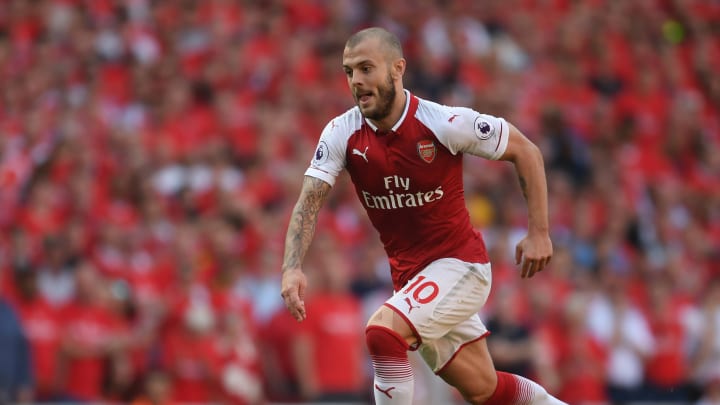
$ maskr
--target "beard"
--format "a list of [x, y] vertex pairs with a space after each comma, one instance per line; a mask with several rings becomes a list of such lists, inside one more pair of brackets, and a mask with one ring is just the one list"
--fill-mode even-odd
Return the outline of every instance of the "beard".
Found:
[[388, 72], [387, 80], [384, 86], [378, 86], [377, 93], [377, 101], [375, 107], [365, 110], [360, 106], [358, 96], [354, 95], [355, 100], [363, 116], [368, 119], [379, 121], [387, 117], [390, 113], [397, 94], [392, 78]]

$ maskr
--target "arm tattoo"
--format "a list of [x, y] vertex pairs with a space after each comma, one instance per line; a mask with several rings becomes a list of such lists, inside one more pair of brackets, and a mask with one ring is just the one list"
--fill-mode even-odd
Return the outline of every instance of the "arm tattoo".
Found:
[[317, 221], [318, 213], [327, 196], [331, 186], [327, 183], [319, 179], [311, 177], [305, 177], [300, 197], [293, 210], [288, 228], [285, 244], [283, 271], [290, 268], [296, 268], [300, 266], [313, 238]]
[[527, 183], [524, 177], [522, 176], [518, 176], [519, 181], [522, 193], [526, 201], [528, 200], [527, 185]]

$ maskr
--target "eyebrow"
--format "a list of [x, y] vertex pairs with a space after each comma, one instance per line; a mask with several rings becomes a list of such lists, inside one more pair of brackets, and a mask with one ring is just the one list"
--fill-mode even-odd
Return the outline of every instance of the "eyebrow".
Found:
[[352, 65], [359, 66], [366, 64], [374, 64], [374, 62], [368, 59], [366, 59], [357, 62], [353, 64], [347, 65], [349, 64], [344, 64], [341, 66], [345, 69], [346, 68], [351, 68]]

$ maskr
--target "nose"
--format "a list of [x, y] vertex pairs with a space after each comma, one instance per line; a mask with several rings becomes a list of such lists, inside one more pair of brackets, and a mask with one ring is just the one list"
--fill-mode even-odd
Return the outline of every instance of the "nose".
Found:
[[362, 87], [362, 79], [360, 74], [354, 74], [349, 78], [350, 84], [353, 88]]

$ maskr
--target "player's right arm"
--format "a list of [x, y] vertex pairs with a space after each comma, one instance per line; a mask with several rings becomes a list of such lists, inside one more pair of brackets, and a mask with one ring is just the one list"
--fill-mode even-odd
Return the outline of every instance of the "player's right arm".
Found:
[[281, 293], [286, 306], [294, 318], [299, 321], [303, 321], [307, 316], [305, 308], [304, 298], [307, 281], [301, 267], [303, 260], [313, 238], [320, 209], [324, 203], [331, 188], [330, 184], [315, 177], [305, 176], [299, 198], [293, 210], [287, 230], [282, 270], [282, 280]]

